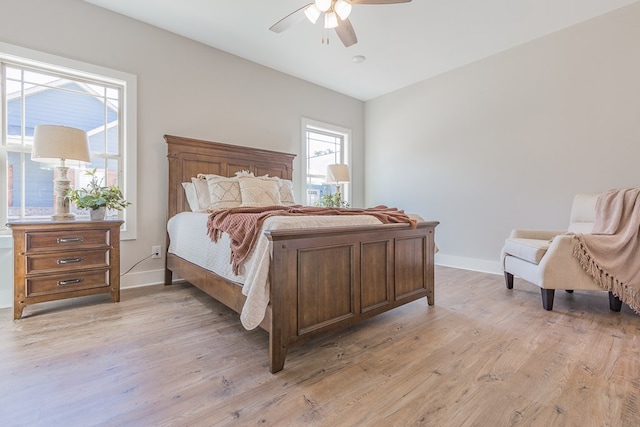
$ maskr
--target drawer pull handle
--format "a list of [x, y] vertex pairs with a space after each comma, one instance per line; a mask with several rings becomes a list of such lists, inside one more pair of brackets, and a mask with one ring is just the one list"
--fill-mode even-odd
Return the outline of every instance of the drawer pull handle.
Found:
[[82, 283], [85, 280], [81, 278], [77, 278], [79, 279], [74, 279], [64, 280], [58, 281], [57, 284], [58, 286], [62, 286], [76, 284]]
[[57, 260], [57, 264], [61, 265], [66, 264], [82, 262], [83, 260], [83, 258], [79, 257], [76, 258], [60, 259]]
[[57, 243], [66, 243], [81, 242], [83, 241], [83, 237], [63, 237], [57, 239]]

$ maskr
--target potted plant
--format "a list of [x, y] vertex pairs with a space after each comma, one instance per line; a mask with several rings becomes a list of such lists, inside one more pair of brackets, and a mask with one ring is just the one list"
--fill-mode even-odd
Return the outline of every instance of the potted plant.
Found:
[[91, 220], [104, 220], [107, 210], [122, 210], [132, 203], [125, 200], [121, 191], [118, 186], [114, 185], [108, 186], [103, 185], [103, 178], [98, 178], [96, 174], [96, 168], [91, 171], [85, 171], [85, 174], [91, 177], [91, 179], [86, 187], [74, 190], [70, 189], [67, 194], [67, 198], [74, 203], [78, 209], [90, 209]]
[[349, 202], [342, 200], [341, 192], [335, 191], [337, 192], [333, 193], [322, 194], [320, 201], [316, 203], [316, 206], [328, 207], [349, 208], [350, 206]]

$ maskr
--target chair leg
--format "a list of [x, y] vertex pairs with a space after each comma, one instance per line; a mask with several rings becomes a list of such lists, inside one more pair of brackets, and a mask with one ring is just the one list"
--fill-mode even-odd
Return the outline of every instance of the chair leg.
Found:
[[509, 273], [505, 271], [504, 274], [506, 286], [507, 289], [513, 289], [513, 286], [514, 278], [513, 274]]
[[609, 296], [609, 300], [610, 310], [615, 312], [619, 312], [621, 311], [622, 301], [610, 291], [608, 292]]
[[543, 308], [546, 310], [550, 311], [553, 309], [553, 305], [555, 290], [553, 289], [545, 289], [541, 288], [541, 292]]

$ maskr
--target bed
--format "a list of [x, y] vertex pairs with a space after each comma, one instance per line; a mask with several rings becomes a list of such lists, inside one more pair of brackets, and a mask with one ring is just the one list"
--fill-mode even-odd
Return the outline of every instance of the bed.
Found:
[[[429, 305], [434, 305], [434, 232], [438, 222], [419, 220], [414, 228], [408, 224], [380, 224], [265, 230], [270, 260], [268, 267], [268, 303], [259, 326], [269, 333], [269, 369], [273, 374], [283, 369], [288, 349], [321, 334], [347, 327], [363, 320], [424, 297]], [[169, 179], [168, 192], [168, 219], [190, 210], [181, 184], [200, 174], [213, 174], [229, 177], [240, 171], [251, 171], [257, 176], [268, 175], [291, 180], [293, 173], [293, 154], [165, 135], [168, 146]], [[168, 251], [166, 257], [165, 284], [171, 285], [174, 273], [236, 312], [241, 314], [247, 297], [243, 294], [241, 285]], [[172, 245], [168, 236], [167, 249]]]

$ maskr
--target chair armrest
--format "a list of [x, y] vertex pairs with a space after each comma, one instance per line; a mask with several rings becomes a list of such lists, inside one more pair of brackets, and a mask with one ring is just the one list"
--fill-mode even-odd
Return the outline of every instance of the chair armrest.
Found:
[[509, 237], [512, 238], [521, 238], [543, 240], [551, 240], [556, 236], [567, 232], [564, 230], [540, 230], [518, 229], [513, 229]]
[[546, 288], [553, 289], [602, 290], [582, 268], [579, 262], [573, 255], [574, 248], [578, 245], [578, 241], [573, 234], [565, 234], [554, 237], [547, 251], [541, 260], [539, 265], [540, 283], [544, 283]]
[[544, 256], [551, 255], [551, 258], [557, 257], [561, 257], [565, 261], [573, 258], [573, 248], [577, 243], [575, 239], [573, 234], [568, 234], [564, 233], [554, 236], [552, 239], [549, 248]]

